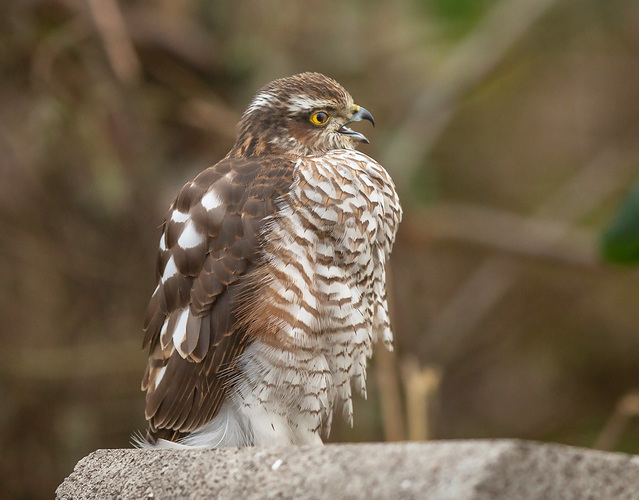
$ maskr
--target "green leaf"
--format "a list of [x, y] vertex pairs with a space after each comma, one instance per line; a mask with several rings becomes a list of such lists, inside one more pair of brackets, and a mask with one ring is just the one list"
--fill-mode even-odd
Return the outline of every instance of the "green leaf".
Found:
[[617, 263], [627, 264], [639, 262], [639, 185], [630, 194], [622, 203], [620, 209], [615, 218], [607, 229], [603, 232], [601, 243], [601, 251], [603, 258], [609, 261]]
[[492, 4], [494, 4], [496, 0], [422, 0], [421, 4], [442, 21], [449, 23], [458, 24], [469, 26], [476, 22]]

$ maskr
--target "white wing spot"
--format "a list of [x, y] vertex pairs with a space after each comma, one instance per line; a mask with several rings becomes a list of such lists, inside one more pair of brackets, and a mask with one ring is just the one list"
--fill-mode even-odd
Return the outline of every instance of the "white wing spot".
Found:
[[273, 471], [277, 470], [282, 465], [283, 461], [282, 459], [278, 459], [273, 463], [271, 468], [272, 468]]
[[172, 213], [171, 218], [172, 221], [180, 223], [186, 222], [190, 217], [191, 216], [187, 213], [183, 213], [178, 210], [174, 210]]
[[177, 242], [180, 247], [184, 249], [194, 248], [204, 242], [204, 236], [195, 229], [195, 226], [192, 220], [189, 220], [182, 232], [180, 237]]
[[177, 269], [174, 258], [175, 257], [171, 256], [165, 267], [161, 280], [162, 283], [165, 283], [168, 279], [177, 274]]
[[162, 338], [168, 327], [168, 319], [165, 319], [160, 331], [160, 338]]
[[159, 246], [160, 251], [164, 251], [167, 250], [166, 243], [166, 235], [167, 234], [163, 233], [160, 239]]
[[161, 381], [166, 371], [167, 367], [165, 366], [162, 368], [161, 368], [156, 377], [154, 382], [155, 388], [157, 388]]
[[[179, 312], [180, 316], [178, 318], [173, 334], [173, 342], [174, 346], [179, 347], [186, 335], [186, 328], [189, 312], [189, 307], [187, 306]], [[178, 313], [178, 311], [175, 312]]]
[[223, 203], [214, 189], [205, 194], [202, 199], [201, 202], [205, 209], [209, 211], [222, 205]]

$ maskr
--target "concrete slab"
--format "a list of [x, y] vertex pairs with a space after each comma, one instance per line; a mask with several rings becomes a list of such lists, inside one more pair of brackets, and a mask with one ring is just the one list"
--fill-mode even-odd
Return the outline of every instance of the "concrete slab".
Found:
[[57, 499], [94, 499], [98, 498], [139, 499], [217, 498], [222, 499], [422, 499], [436, 500], [453, 499], [509, 500], [518, 499], [639, 499], [639, 456], [603, 452], [560, 445], [508, 440], [480, 440], [355, 444], [274, 448], [231, 448], [212, 450], [98, 450], [80, 461], [73, 472], [56, 490]]

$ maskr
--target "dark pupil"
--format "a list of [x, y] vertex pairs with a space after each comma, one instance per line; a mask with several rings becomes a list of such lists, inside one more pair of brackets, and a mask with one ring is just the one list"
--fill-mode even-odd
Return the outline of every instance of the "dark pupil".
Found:
[[323, 112], [320, 112], [316, 114], [316, 120], [321, 123], [325, 122], [327, 118], [327, 114]]

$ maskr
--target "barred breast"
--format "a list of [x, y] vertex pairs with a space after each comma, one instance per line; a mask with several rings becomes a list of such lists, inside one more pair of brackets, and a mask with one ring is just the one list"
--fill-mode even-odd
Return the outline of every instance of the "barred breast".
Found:
[[381, 165], [362, 153], [352, 150], [335, 150], [317, 157], [309, 156], [297, 160], [291, 192], [278, 202], [278, 211], [265, 225], [262, 236], [264, 246], [261, 264], [251, 280], [254, 285], [247, 287], [244, 314], [240, 311], [240, 319], [253, 341], [237, 359], [238, 378], [234, 382], [231, 397], [251, 426], [249, 433], [255, 445], [265, 445], [281, 442], [301, 444], [319, 442], [328, 435], [334, 411], [339, 409], [352, 425], [351, 385], [366, 396], [366, 360], [371, 356], [373, 344], [379, 339], [390, 349], [392, 341], [386, 296], [385, 275], [386, 264], [401, 216], [401, 208], [391, 179]]

